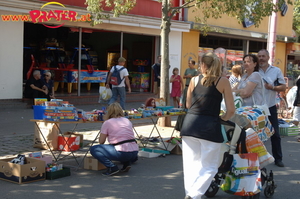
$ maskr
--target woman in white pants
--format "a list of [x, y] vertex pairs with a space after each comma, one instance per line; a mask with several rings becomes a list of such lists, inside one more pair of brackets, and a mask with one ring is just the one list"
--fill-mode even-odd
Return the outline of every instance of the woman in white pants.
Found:
[[[187, 97], [186, 106], [189, 110], [184, 120], [181, 131], [182, 140], [183, 158], [184, 183], [186, 195], [184, 199], [201, 199], [201, 196], [205, 193], [218, 170], [221, 145], [223, 141], [220, 120], [221, 119], [226, 121], [232, 117], [235, 111], [234, 102], [230, 84], [228, 79], [226, 77], [222, 77], [222, 69], [220, 59], [213, 53], [205, 53], [201, 60], [201, 67], [202, 75], [192, 78], [187, 93]], [[219, 118], [220, 109], [220, 105], [224, 95], [227, 112]]]

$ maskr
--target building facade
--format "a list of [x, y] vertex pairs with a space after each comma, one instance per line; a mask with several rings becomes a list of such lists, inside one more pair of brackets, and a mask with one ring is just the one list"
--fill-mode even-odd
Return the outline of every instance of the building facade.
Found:
[[[226, 49], [227, 57], [223, 64], [227, 66], [228, 70], [235, 64], [240, 64], [244, 54], [251, 53], [255, 53], [259, 50], [267, 47], [267, 42], [269, 27], [269, 17], [264, 18], [258, 27], [256, 27], [250, 23], [244, 22], [239, 22], [236, 18], [225, 15], [218, 19], [217, 20], [212, 18], [208, 19], [207, 23], [211, 27], [213, 31], [207, 33], [207, 36], [203, 36], [201, 32], [197, 29], [202, 24], [198, 24], [194, 17], [201, 17], [201, 10], [195, 13], [188, 9], [187, 21], [194, 22], [190, 32], [183, 33], [182, 60], [181, 66], [183, 66], [181, 72], [183, 73], [188, 66], [188, 59], [194, 59], [199, 62], [201, 54], [219, 48]], [[285, 75], [288, 61], [287, 47], [296, 39], [292, 29], [293, 15], [293, 5], [287, 5], [288, 8], [286, 12], [277, 12], [277, 36], [275, 48], [275, 58], [273, 64], [274, 65], [280, 68]]]
[[[21, 99], [23, 91], [23, 84], [30, 66], [32, 63], [30, 57], [31, 53], [34, 57], [38, 66], [44, 66], [52, 68], [60, 68], [62, 63], [66, 64], [70, 63], [75, 64], [79, 54], [76, 50], [80, 43], [88, 52], [83, 51], [81, 60], [84, 67], [87, 57], [94, 57], [88, 60], [87, 65], [92, 65], [99, 70], [109, 70], [111, 66], [115, 64], [112, 59], [118, 56], [124, 56], [127, 60], [126, 64], [129, 71], [140, 73], [149, 73], [149, 80], [151, 83], [152, 74], [151, 65], [156, 61], [156, 57], [160, 54], [160, 41], [161, 5], [159, 2], [150, 0], [138, 0], [135, 8], [127, 15], [123, 15], [117, 18], [111, 17], [105, 20], [100, 24], [92, 26], [86, 21], [77, 19], [85, 18], [88, 19], [88, 13], [86, 9], [85, 0], [61, 0], [57, 2], [49, 1], [10, 0], [0, 2], [0, 14], [1, 18], [0, 23], [0, 39], [1, 43], [0, 50], [0, 99]], [[172, 24], [170, 39], [170, 53], [174, 59], [170, 60], [170, 75], [174, 67], [180, 68], [181, 58], [182, 32], [190, 32], [190, 23], [177, 20], [180, 15], [176, 15]], [[32, 21], [35, 15], [25, 18], [30, 15], [30, 11], [36, 11], [36, 15], [41, 14], [37, 11], [44, 11], [47, 16], [40, 20]], [[61, 14], [59, 21], [56, 17], [59, 16], [55, 10], [69, 10], [67, 14]], [[77, 14], [76, 21], [72, 19], [72, 12]], [[151, 84], [146, 90], [151, 92]], [[47, 22], [47, 17], [52, 19]]]

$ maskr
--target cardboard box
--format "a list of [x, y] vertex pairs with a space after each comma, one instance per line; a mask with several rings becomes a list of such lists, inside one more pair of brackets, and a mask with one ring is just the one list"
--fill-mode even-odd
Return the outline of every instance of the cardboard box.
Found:
[[65, 132], [64, 135], [75, 135], [80, 137], [80, 148], [83, 147], [83, 134], [78, 133], [74, 132], [75, 133], [69, 132]]
[[42, 152], [34, 152], [27, 155], [32, 158], [36, 158], [45, 162], [45, 168], [47, 164], [52, 164], [53, 162], [52, 156], [50, 155], [42, 155]]
[[46, 101], [47, 103], [47, 98], [34, 98], [34, 105], [43, 105]]
[[13, 158], [1, 159], [0, 162], [0, 179], [11, 182], [20, 184], [33, 182], [38, 181], [45, 180], [45, 162], [40, 160], [36, 158], [32, 158], [26, 157], [26, 164], [22, 165], [11, 163], [10, 162]]
[[72, 134], [68, 135], [63, 135], [65, 136], [59, 135], [58, 138], [58, 150], [70, 152], [71, 151], [75, 151], [79, 149], [80, 147], [80, 136]]
[[64, 169], [53, 172], [46, 172], [46, 178], [47, 180], [51, 180], [64, 177], [69, 176], [71, 175], [70, 168], [68, 167], [64, 167], [62, 168]]
[[279, 127], [279, 132], [281, 136], [297, 136], [299, 133], [299, 128], [298, 126], [295, 126], [291, 127]]
[[96, 159], [92, 157], [85, 157], [84, 162], [84, 169], [95, 170], [101, 170], [106, 169], [106, 167]]

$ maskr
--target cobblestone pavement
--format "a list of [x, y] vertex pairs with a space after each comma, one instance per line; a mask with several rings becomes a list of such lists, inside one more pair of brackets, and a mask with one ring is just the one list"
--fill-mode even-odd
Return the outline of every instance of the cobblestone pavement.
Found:
[[[23, 134], [3, 135], [1, 139], [0, 150], [0, 159], [6, 158], [15, 157], [19, 154], [24, 154], [26, 155], [32, 152], [38, 151], [42, 151], [43, 154], [47, 154], [51, 155], [50, 150], [45, 150], [33, 147], [33, 143], [34, 135], [33, 133], [29, 134]], [[91, 143], [95, 138], [99, 131], [97, 130], [82, 129], [75, 132], [82, 134], [84, 140], [83, 147], [79, 150], [74, 153], [77, 156], [83, 156], [88, 149]], [[138, 124], [134, 125], [136, 130], [140, 136], [148, 137], [150, 134], [154, 124]], [[157, 126], [158, 129], [162, 137], [165, 138], [170, 137], [173, 131], [173, 127], [161, 127]], [[155, 129], [150, 137], [156, 137], [159, 135]], [[62, 156], [68, 155], [67, 159], [71, 157], [69, 152], [62, 152]], [[173, 126], [176, 124], [176, 120], [174, 118], [171, 125]], [[174, 136], [179, 136], [179, 132], [174, 131]], [[59, 151], [54, 151], [54, 154], [57, 155], [61, 152]], [[97, 144], [98, 140], [94, 143]]]

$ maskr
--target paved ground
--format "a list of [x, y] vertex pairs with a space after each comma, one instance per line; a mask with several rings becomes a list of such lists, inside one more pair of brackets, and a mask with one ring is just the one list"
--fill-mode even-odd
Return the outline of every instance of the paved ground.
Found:
[[[71, 176], [53, 180], [48, 180], [19, 185], [0, 180], [0, 184], [1, 198], [6, 199], [41, 198], [47, 199], [60, 198], [96, 199], [97, 198], [120, 199], [136, 199], [140, 198], [147, 199], [180, 199], [184, 198], [183, 178], [182, 167], [182, 156], [170, 154], [165, 157], [151, 158], [140, 158], [128, 173], [120, 174], [115, 176], [107, 177], [101, 176], [99, 171], [86, 170], [82, 169], [77, 170], [73, 168], [71, 170]], [[34, 151], [39, 149], [32, 148], [33, 138], [33, 123], [28, 121], [33, 117], [33, 111], [30, 109], [16, 109], [6, 110], [0, 109], [0, 134], [1, 138], [0, 145], [0, 159], [7, 157], [12, 157], [19, 153], [25, 154]], [[299, 167], [300, 155], [300, 143], [296, 141], [296, 137], [283, 137], [282, 142], [284, 154], [284, 162], [287, 167], [279, 168], [272, 164], [266, 167], [269, 170], [273, 170], [276, 183], [278, 187], [273, 197], [275, 199], [294, 199], [299, 198], [300, 180], [300, 171]], [[94, 136], [98, 132], [99, 124], [86, 124], [78, 126], [78, 131], [84, 134], [85, 143], [88, 143]], [[141, 120], [133, 123], [139, 133], [147, 135], [152, 128], [151, 121]], [[220, 190], [214, 198], [219, 199], [228, 199], [240, 198], [225, 193]], [[169, 137], [173, 128], [164, 127], [158, 128], [164, 137]], [[77, 107], [85, 110], [91, 110], [102, 107], [96, 104], [92, 105]], [[67, 159], [61, 162], [67, 165], [76, 166], [74, 159]], [[87, 147], [75, 153], [80, 160]], [[65, 131], [72, 129], [72, 125], [64, 125], [60, 127]], [[127, 106], [134, 108], [138, 107], [139, 103], [134, 103]], [[270, 147], [269, 140], [266, 144], [268, 150]], [[49, 153], [46, 149], [42, 153]], [[175, 117], [172, 124], [175, 125]], [[265, 198], [262, 194], [261, 198]]]

